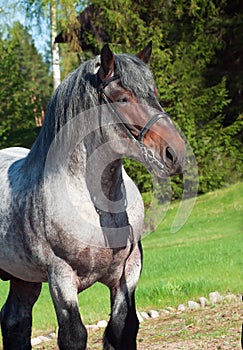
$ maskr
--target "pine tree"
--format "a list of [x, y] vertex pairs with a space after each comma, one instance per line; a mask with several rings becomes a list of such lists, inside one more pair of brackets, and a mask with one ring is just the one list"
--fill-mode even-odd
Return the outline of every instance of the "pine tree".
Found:
[[[19, 144], [26, 142], [25, 146], [29, 146], [34, 138], [32, 134], [34, 129], [41, 121], [43, 117], [44, 111], [51, 94], [51, 84], [48, 64], [44, 63], [41, 55], [37, 52], [32, 39], [28, 32], [20, 23], [16, 22], [9, 31], [7, 38], [0, 38], [0, 53], [1, 57], [0, 66], [0, 87], [1, 91], [0, 98], [0, 147]], [[23, 141], [22, 132], [27, 139]], [[19, 135], [20, 140], [15, 138]]]
[[[93, 4], [101, 9], [97, 23], [106, 23], [106, 34], [113, 45], [116, 51], [136, 52], [147, 42], [152, 39], [153, 43], [153, 54], [151, 62], [151, 68], [154, 73], [159, 93], [159, 98], [162, 105], [185, 134], [195, 153], [199, 169], [199, 189], [201, 193], [218, 188], [233, 180], [239, 179], [243, 171], [241, 136], [243, 131], [242, 111], [237, 104], [237, 113], [234, 105], [230, 104], [230, 98], [235, 88], [233, 80], [239, 83], [235, 75], [224, 74], [228, 68], [228, 60], [224, 59], [226, 66], [221, 68], [220, 73], [218, 68], [222, 57], [232, 57], [232, 46], [237, 54], [242, 50], [236, 35], [237, 30], [242, 27], [242, 8], [237, 1], [190, 0], [180, 1], [173, 1], [122, 0], [114, 2], [107, 0], [101, 3], [95, 0]], [[177, 178], [174, 182], [175, 196], [179, 195], [177, 183], [182, 181]], [[235, 63], [235, 70], [239, 67], [239, 56]], [[233, 112], [229, 123], [224, 123]], [[141, 177], [135, 180], [141, 184]], [[230, 28], [230, 33], [226, 32], [226, 27]], [[232, 45], [232, 40], [237, 44], [238, 46]]]

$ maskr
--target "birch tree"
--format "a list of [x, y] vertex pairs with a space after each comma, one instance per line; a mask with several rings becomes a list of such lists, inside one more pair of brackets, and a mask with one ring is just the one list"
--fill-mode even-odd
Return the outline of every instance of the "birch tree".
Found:
[[22, 5], [24, 6], [27, 16], [33, 19], [35, 18], [38, 24], [40, 24], [41, 19], [45, 18], [49, 21], [50, 25], [50, 36], [52, 59], [53, 88], [55, 92], [55, 90], [61, 81], [60, 57], [58, 44], [54, 42], [59, 30], [63, 27], [67, 26], [67, 24], [74, 23], [76, 20], [76, 8], [79, 3], [74, 1], [68, 0], [59, 0], [61, 1], [53, 0], [22, 0]]
[[57, 43], [55, 43], [55, 39], [57, 35], [57, 13], [56, 2], [55, 0], [50, 2], [50, 16], [51, 36], [51, 43], [52, 59], [53, 79], [53, 86], [54, 92], [56, 89], [61, 82], [61, 78], [60, 61], [59, 48]]

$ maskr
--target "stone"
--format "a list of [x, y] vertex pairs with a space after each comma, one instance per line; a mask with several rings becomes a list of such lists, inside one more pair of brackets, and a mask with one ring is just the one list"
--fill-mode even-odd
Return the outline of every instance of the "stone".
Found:
[[95, 331], [99, 329], [98, 325], [86, 325], [85, 327], [91, 331]]
[[57, 337], [56, 333], [53, 332], [51, 333], [47, 336], [51, 339], [55, 339]]
[[144, 321], [142, 315], [141, 316], [140, 312], [137, 311], [137, 313], [136, 311], [139, 323], [143, 322]]
[[106, 328], [108, 324], [106, 320], [101, 320], [97, 322], [97, 326], [100, 328]]
[[223, 299], [219, 292], [217, 291], [213, 292], [212, 291], [209, 295], [209, 299], [212, 304], [216, 304], [221, 302]]
[[148, 315], [152, 318], [158, 318], [159, 317], [159, 313], [158, 312], [154, 310], [150, 310], [148, 313]]
[[38, 337], [34, 338], [32, 338], [31, 341], [31, 345], [34, 346], [38, 345], [42, 343], [42, 340]]
[[200, 297], [199, 300], [199, 301], [201, 308], [205, 308], [206, 305], [209, 305], [209, 301], [204, 297]]
[[149, 313], [143, 312], [141, 312], [141, 314], [142, 318], [147, 320], [148, 319], [150, 318], [148, 314]]
[[52, 339], [48, 336], [39, 336], [40, 341], [43, 342], [47, 342], [51, 340]]
[[186, 309], [185, 305], [183, 304], [179, 304], [177, 308], [178, 311], [181, 312], [185, 311]]
[[170, 313], [174, 313], [176, 310], [172, 307], [168, 306], [167, 309]]
[[238, 299], [236, 295], [232, 294], [228, 294], [223, 298], [227, 301], [230, 302]]
[[38, 345], [44, 342], [47, 342], [51, 340], [56, 338], [56, 334], [54, 332], [47, 335], [48, 336], [43, 336], [41, 335], [35, 338], [32, 338], [31, 341], [31, 345], [34, 346]]
[[164, 309], [161, 311], [162, 313], [168, 315], [166, 314], [170, 314], [170, 311], [165, 309]]
[[200, 307], [200, 306], [197, 302], [193, 301], [188, 301], [188, 305], [189, 309], [199, 309]]

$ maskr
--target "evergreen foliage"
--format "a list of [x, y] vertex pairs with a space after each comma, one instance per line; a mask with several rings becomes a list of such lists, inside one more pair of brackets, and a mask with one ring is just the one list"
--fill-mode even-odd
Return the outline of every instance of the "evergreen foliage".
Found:
[[[160, 102], [171, 115], [173, 120], [183, 132], [193, 149], [197, 160], [199, 172], [199, 192], [203, 193], [223, 186], [242, 177], [243, 169], [242, 155], [243, 111], [242, 80], [243, 68], [243, 52], [241, 43], [243, 30], [243, 5], [237, 0], [230, 1], [204, 0], [186, 0], [182, 1], [170, 0], [140, 1], [122, 0], [114, 2], [107, 0], [101, 3], [95, 0], [94, 4], [101, 9], [102, 22], [106, 24], [106, 31], [115, 50], [132, 52], [137, 51], [152, 39], [153, 43], [153, 54], [151, 62], [151, 68], [154, 73], [159, 93]], [[149, 188], [150, 181], [148, 175], [141, 175], [141, 167], [134, 164], [127, 163], [130, 174], [134, 173], [136, 181], [140, 187], [142, 178], [143, 188]], [[179, 176], [173, 181], [174, 197], [179, 197], [181, 190], [178, 185], [182, 180]], [[96, 20], [101, 23], [100, 18]]]
[[51, 86], [49, 76], [49, 68], [48, 64], [44, 63], [41, 56], [37, 51], [30, 36], [25, 28], [17, 21], [10, 30], [6, 38], [0, 38], [0, 87], [1, 91], [0, 98], [0, 148], [17, 145], [30, 146], [34, 139], [37, 133], [36, 128], [36, 122], [42, 118], [43, 113], [51, 94]]
[[[105, 33], [105, 39], [96, 40], [90, 31], [83, 34], [88, 44], [94, 47], [94, 52], [98, 52], [104, 43], [104, 40], [109, 42], [115, 52], [126, 52], [135, 53], [139, 51], [151, 40], [153, 41], [153, 54], [150, 64], [155, 77], [161, 104], [171, 116], [176, 125], [183, 131], [195, 154], [199, 172], [199, 193], [208, 192], [242, 179], [243, 169], [243, 54], [243, 3], [239, 0], [152, 0], [133, 0], [102, 1], [95, 0], [83, 3], [92, 4], [96, 9], [92, 28], [96, 28], [97, 32]], [[31, 38], [25, 29], [16, 24], [6, 39], [0, 39], [0, 86], [1, 90], [0, 101], [0, 148], [10, 143], [10, 132], [34, 126], [34, 111], [38, 111], [46, 105], [51, 93], [48, 65], [44, 64], [34, 47]], [[138, 185], [139, 189], [148, 194], [152, 192], [152, 182], [150, 176], [141, 165], [130, 160], [125, 160], [125, 166]], [[62, 55], [62, 69], [63, 77], [78, 65], [76, 53], [69, 55], [73, 47], [63, 45], [61, 49]], [[68, 17], [60, 14], [70, 13], [70, 22], [75, 23], [74, 9], [77, 8], [77, 2], [60, 1], [59, 19], [63, 30]], [[182, 177], [173, 178], [173, 198], [180, 197], [182, 190]], [[30, 5], [48, 5], [48, 1], [32, 1], [21, 1]], [[90, 52], [81, 52], [81, 59], [89, 58]]]

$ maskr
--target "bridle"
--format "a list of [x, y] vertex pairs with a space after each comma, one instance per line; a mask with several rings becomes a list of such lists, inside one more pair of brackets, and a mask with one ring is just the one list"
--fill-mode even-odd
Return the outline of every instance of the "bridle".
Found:
[[[151, 171], [153, 162], [159, 169], [164, 170], [165, 165], [155, 158], [154, 154], [153, 154], [152, 150], [148, 149], [143, 142], [145, 136], [155, 122], [156, 123], [159, 119], [169, 116], [166, 112], [161, 112], [153, 116], [145, 125], [141, 130], [129, 123], [123, 115], [118, 111], [113, 102], [105, 93], [105, 88], [112, 82], [120, 79], [118, 75], [115, 75], [104, 81], [101, 81], [99, 77], [98, 78], [100, 82], [97, 89], [99, 100], [100, 105], [105, 102], [109, 110], [123, 126], [124, 130], [132, 142], [136, 144], [142, 155], [147, 165], [148, 165]], [[136, 132], [137, 136], [132, 133], [132, 130]]]

